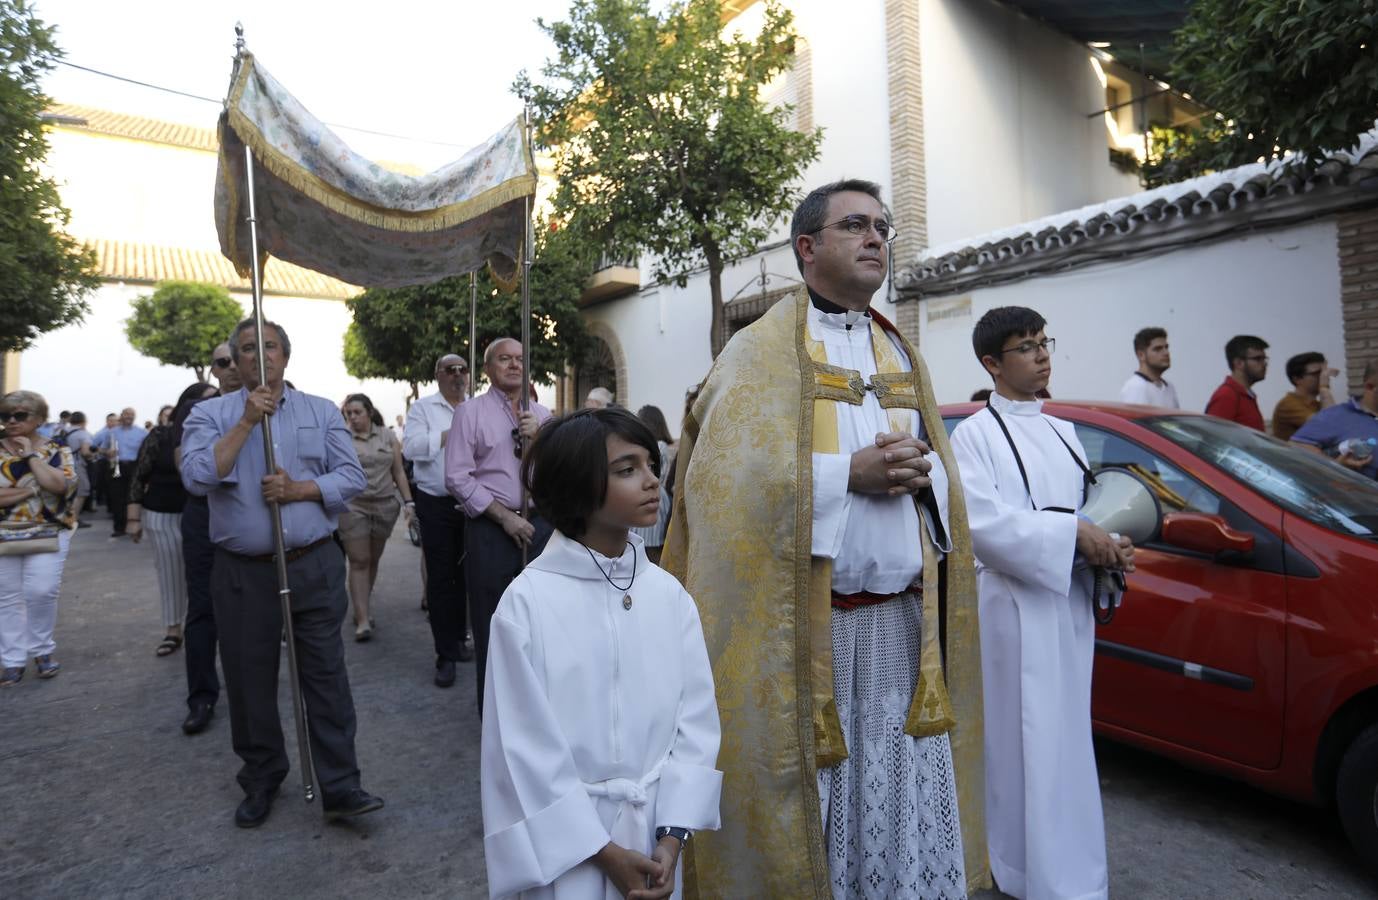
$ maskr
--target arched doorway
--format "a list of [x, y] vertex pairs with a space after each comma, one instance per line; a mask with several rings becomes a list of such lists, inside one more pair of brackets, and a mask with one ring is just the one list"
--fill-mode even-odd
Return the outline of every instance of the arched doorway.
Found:
[[602, 387], [611, 392], [620, 404], [624, 401], [618, 392], [617, 375], [617, 362], [608, 343], [599, 336], [592, 336], [589, 349], [579, 364], [575, 381], [575, 395], [572, 402], [576, 408], [580, 407], [590, 391], [596, 387]]

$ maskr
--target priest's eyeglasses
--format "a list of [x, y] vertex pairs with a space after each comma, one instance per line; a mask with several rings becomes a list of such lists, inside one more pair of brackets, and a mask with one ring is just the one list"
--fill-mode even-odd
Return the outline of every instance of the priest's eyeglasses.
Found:
[[1050, 337], [1038, 342], [1028, 341], [1019, 344], [1014, 347], [1003, 349], [999, 351], [998, 356], [1011, 352], [1017, 352], [1022, 355], [1027, 356], [1034, 353], [1039, 349], [1045, 350], [1048, 354], [1052, 354], [1055, 350], [1055, 339]]
[[842, 227], [850, 234], [856, 236], [864, 236], [873, 228], [882, 241], [888, 244], [893, 242], [897, 236], [897, 231], [889, 223], [882, 219], [875, 219], [862, 215], [853, 215], [840, 220], [826, 224], [807, 233], [814, 234], [827, 228]]

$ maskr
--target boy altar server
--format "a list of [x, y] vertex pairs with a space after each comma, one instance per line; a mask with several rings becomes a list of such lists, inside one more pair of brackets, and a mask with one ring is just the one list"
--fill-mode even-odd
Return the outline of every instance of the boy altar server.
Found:
[[628, 530], [655, 522], [659, 509], [659, 449], [648, 427], [625, 409], [589, 408], [544, 424], [524, 464], [523, 475], [538, 509], [556, 528], [544, 550], [507, 588], [493, 616], [482, 732], [481, 790], [490, 895], [553, 900], [659, 900], [680, 894], [679, 854], [695, 830], [718, 828], [722, 774], [714, 767], [721, 736], [712, 677], [697, 608], [678, 581], [647, 559], [642, 539]]
[[1086, 455], [1071, 423], [1044, 414], [1037, 393], [1049, 384], [1055, 340], [1044, 335], [1044, 317], [1025, 307], [1002, 307], [987, 312], [976, 325], [972, 339], [976, 354], [996, 386], [985, 407], [958, 425], [951, 438], [962, 478], [978, 572], [979, 610], [985, 708], [986, 812], [991, 869], [1000, 890], [1016, 898], [1103, 898], [1108, 896], [1104, 827], [1090, 723], [1090, 689], [1094, 648], [1093, 565], [1132, 570], [1133, 547], [1079, 516], [1087, 476]]

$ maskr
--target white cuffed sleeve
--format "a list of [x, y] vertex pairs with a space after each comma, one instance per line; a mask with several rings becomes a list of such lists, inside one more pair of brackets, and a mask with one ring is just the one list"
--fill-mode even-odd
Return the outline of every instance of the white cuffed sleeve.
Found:
[[683, 665], [683, 683], [675, 741], [668, 760], [662, 769], [655, 813], [655, 827], [667, 826], [688, 828], [692, 830], [717, 830], [720, 826], [720, 802], [722, 773], [715, 767], [721, 736], [714, 684], [697, 607], [691, 597], [681, 590], [679, 598], [683, 606], [680, 635]]

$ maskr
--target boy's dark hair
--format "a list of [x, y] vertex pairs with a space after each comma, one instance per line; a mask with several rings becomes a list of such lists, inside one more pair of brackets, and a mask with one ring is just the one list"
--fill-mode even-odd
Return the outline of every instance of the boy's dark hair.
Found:
[[845, 179], [822, 185], [809, 192], [796, 208], [791, 221], [791, 244], [798, 269], [803, 273], [803, 261], [797, 250], [796, 239], [802, 234], [813, 234], [827, 224], [826, 217], [831, 195], [843, 192], [855, 192], [869, 194], [884, 207], [879, 184], [861, 179]]
[[1234, 361], [1245, 359], [1250, 351], [1260, 351], [1265, 350], [1270, 346], [1259, 337], [1249, 335], [1236, 335], [1225, 344], [1225, 355], [1228, 367], [1232, 369]]
[[540, 428], [522, 465], [522, 477], [540, 514], [564, 534], [577, 539], [586, 531], [589, 517], [602, 507], [606, 496], [608, 479], [607, 437], [616, 435], [647, 450], [653, 471], [659, 476], [661, 460], [655, 436], [637, 417], [625, 409], [609, 407], [604, 409], [582, 409], [548, 421]]
[[1160, 327], [1146, 327], [1137, 332], [1134, 338], [1133, 346], [1136, 353], [1146, 351], [1151, 343], [1155, 340], [1160, 338], [1167, 339], [1167, 334], [1166, 330]]
[[1307, 368], [1312, 365], [1318, 363], [1325, 364], [1325, 358], [1323, 354], [1314, 351], [1298, 354], [1288, 359], [1285, 368], [1287, 377], [1294, 386], [1304, 376]]
[[1013, 306], [995, 308], [986, 312], [976, 324], [972, 336], [973, 347], [979, 363], [986, 355], [998, 358], [1003, 345], [1010, 336], [1032, 336], [1045, 327], [1046, 321], [1040, 314], [1029, 308]]

